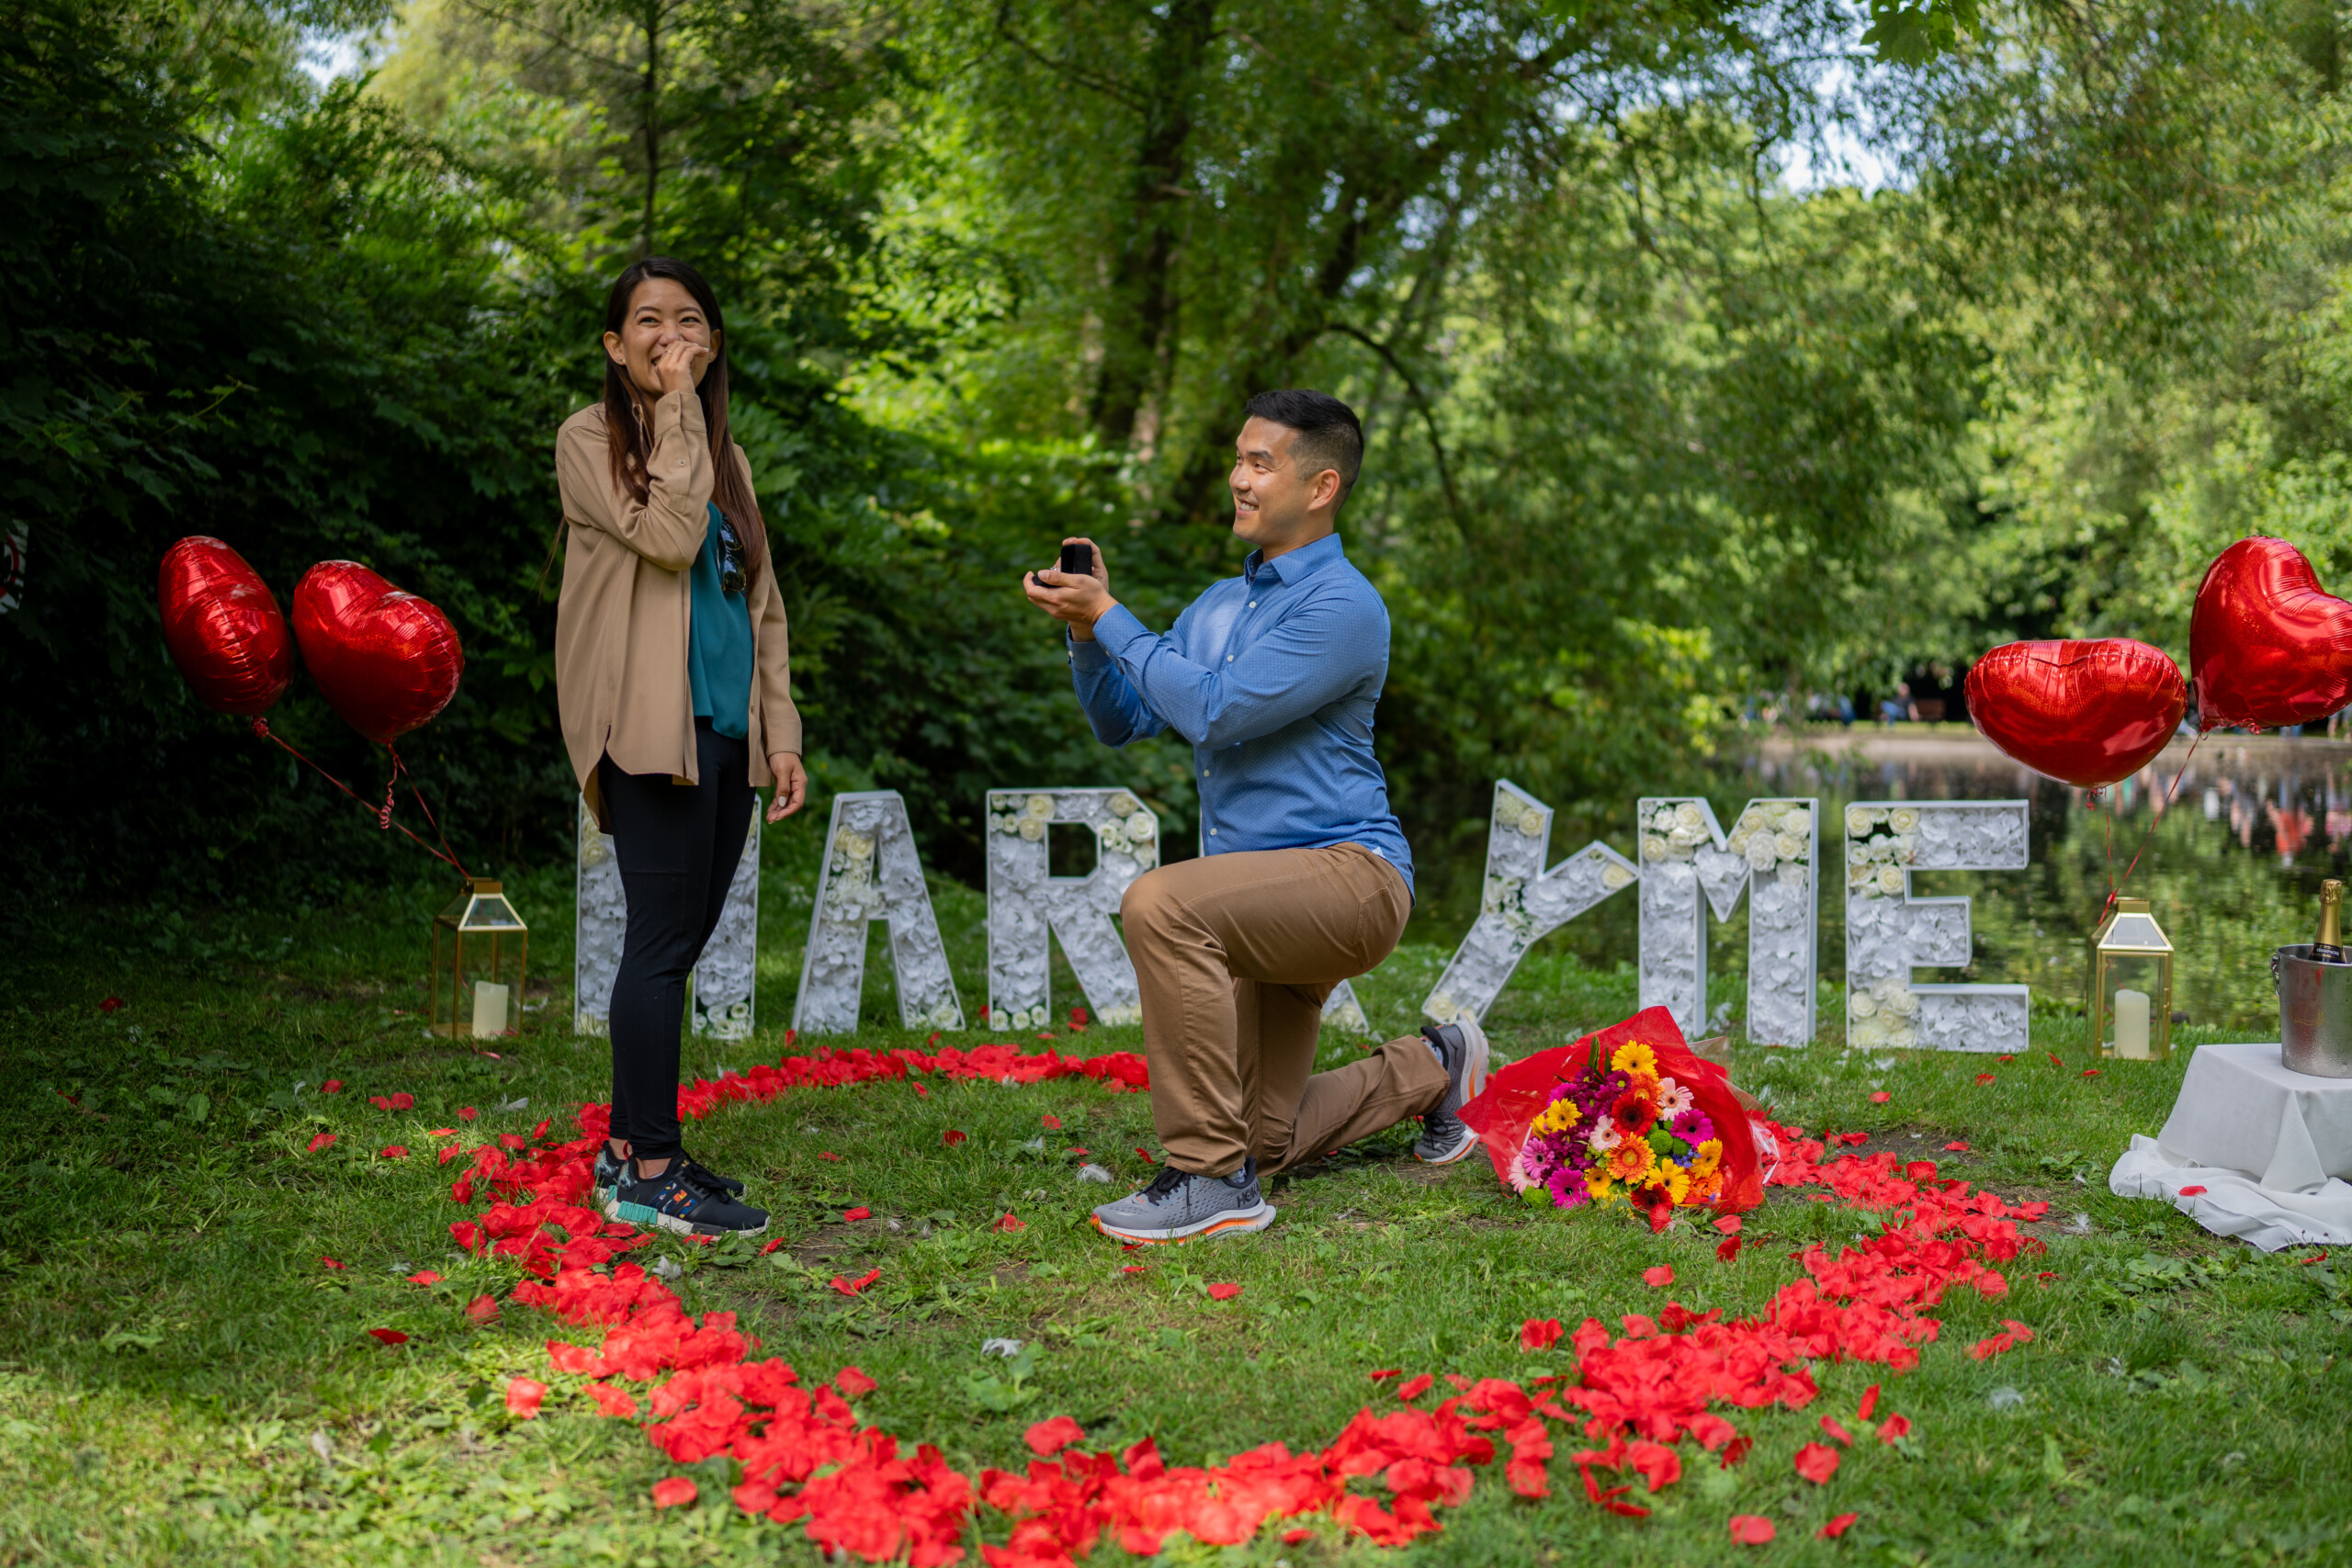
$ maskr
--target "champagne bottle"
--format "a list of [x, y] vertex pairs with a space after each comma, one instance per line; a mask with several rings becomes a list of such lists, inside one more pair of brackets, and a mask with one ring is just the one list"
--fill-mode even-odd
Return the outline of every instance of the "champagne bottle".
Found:
[[2332, 879], [2323, 882], [2321, 893], [2321, 919], [2317, 935], [2308, 955], [2314, 963], [2346, 964], [2347, 956], [2343, 942], [2341, 928], [2341, 909], [2344, 894], [2344, 882]]

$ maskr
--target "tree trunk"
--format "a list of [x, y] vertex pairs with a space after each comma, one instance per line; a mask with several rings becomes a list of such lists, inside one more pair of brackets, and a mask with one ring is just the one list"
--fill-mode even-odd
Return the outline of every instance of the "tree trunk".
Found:
[[1197, 82], [1216, 32], [1216, 0], [1173, 0], [1164, 19], [1158, 24], [1143, 75], [1142, 123], [1129, 199], [1130, 206], [1104, 306], [1102, 363], [1088, 412], [1100, 439], [1120, 446], [1133, 443], [1146, 398], [1166, 388], [1180, 311], [1173, 275], [1191, 170], [1188, 148]]

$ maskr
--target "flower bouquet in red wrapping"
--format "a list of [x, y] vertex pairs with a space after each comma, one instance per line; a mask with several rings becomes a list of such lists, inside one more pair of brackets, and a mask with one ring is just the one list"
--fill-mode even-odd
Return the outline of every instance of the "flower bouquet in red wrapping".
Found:
[[1692, 1053], [1665, 1008], [1652, 1008], [1568, 1045], [1541, 1052], [1493, 1073], [1483, 1093], [1462, 1107], [1461, 1119], [1477, 1133], [1500, 1179], [1532, 1204], [1563, 1209], [1622, 1200], [1649, 1213], [1657, 1225], [1674, 1207], [1705, 1207], [1730, 1213], [1756, 1207], [1763, 1197], [1758, 1158], [1747, 1119], [1722, 1066]]

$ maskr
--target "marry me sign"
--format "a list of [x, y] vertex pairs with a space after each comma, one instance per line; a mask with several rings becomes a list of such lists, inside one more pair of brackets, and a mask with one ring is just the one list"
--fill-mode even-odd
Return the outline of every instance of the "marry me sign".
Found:
[[[1497, 783], [1480, 912], [1420, 1009], [1433, 1022], [1485, 1015], [1535, 942], [1619, 893], [1635, 890], [1641, 1007], [1665, 1006], [1688, 1037], [1706, 1032], [1707, 920], [1726, 921], [1748, 901], [1746, 1032], [1757, 1043], [1797, 1046], [1816, 1036], [1819, 904], [1825, 886], [1845, 900], [1846, 1037], [1849, 1045], [2013, 1053], [2027, 1044], [2029, 987], [1917, 981], [1914, 970], [1967, 965], [1973, 942], [1968, 897], [1914, 896], [1913, 873], [2019, 870], [2029, 863], [2026, 801], [1858, 802], [1826, 824], [1814, 797], [1752, 798], [1727, 830], [1701, 797], [1644, 797], [1636, 803], [1634, 858], [1597, 840], [1546, 868], [1553, 810], [1508, 780]], [[1136, 976], [1114, 919], [1128, 885], [1159, 863], [1160, 821], [1131, 791], [1102, 788], [994, 790], [987, 798], [988, 1004], [979, 1020], [992, 1031], [1042, 1027], [1049, 1021], [1049, 942], [1058, 941], [1094, 1016], [1109, 1024], [1140, 1018]], [[886, 922], [902, 1023], [910, 1029], [963, 1030], [967, 1024], [929, 897], [904, 800], [894, 790], [834, 797], [793, 1021], [803, 1032], [851, 1032], [857, 1027], [870, 921]], [[754, 824], [719, 927], [695, 973], [695, 1030], [721, 1039], [749, 1036], [756, 950], [758, 827]], [[601, 1033], [626, 924], [626, 903], [606, 840], [582, 808], [580, 824], [575, 1027]], [[1082, 876], [1050, 874], [1046, 837], [1056, 824], [1081, 827], [1095, 840], [1095, 865]], [[1326, 1004], [1326, 1021], [1362, 1034], [1372, 1032], [1351, 985], [1343, 981]]]

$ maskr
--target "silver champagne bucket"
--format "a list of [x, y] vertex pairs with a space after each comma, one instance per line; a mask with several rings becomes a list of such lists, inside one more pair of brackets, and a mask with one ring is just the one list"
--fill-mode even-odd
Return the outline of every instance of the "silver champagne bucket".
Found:
[[2278, 948], [2271, 961], [2274, 984], [2279, 998], [2284, 1066], [2290, 1070], [2320, 1077], [2352, 1078], [2352, 964], [2321, 964], [2309, 959], [2310, 944], [2293, 944]]

